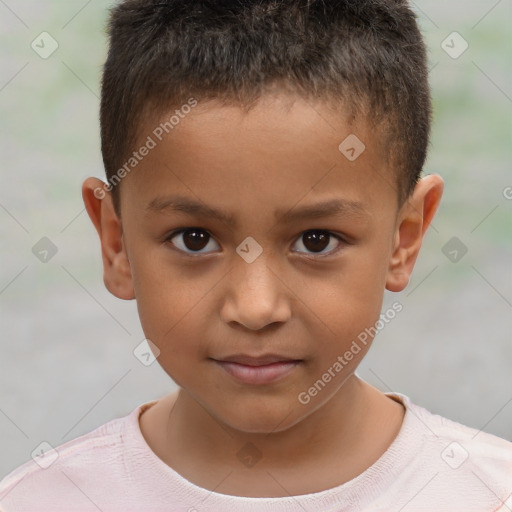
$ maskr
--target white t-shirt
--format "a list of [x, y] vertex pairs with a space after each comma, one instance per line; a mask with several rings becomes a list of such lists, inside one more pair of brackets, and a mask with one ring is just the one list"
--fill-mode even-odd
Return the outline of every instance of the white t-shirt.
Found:
[[400, 431], [388, 449], [376, 462], [357, 477], [339, 486], [320, 492], [296, 496], [272, 498], [248, 498], [220, 494], [200, 487], [188, 481], [157, 457], [146, 442], [140, 430], [138, 415], [157, 401], [143, 403], [125, 417], [115, 419], [82, 436], [67, 442], [47, 452], [37, 463], [32, 459], [13, 471], [0, 482], [0, 511], [5, 512], [164, 512], [363, 512], [474, 512], [510, 512], [512, 508], [512, 442], [462, 425], [434, 414], [410, 402], [409, 398], [399, 393], [386, 393], [406, 406], [406, 411]]

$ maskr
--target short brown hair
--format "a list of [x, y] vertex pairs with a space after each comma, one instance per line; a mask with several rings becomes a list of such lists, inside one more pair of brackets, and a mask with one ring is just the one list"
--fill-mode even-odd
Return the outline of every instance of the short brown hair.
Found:
[[[383, 121], [385, 146], [395, 169], [399, 205], [409, 196], [419, 178], [426, 157], [431, 121], [431, 104], [425, 46], [414, 14], [404, 0], [126, 0], [111, 9], [108, 27], [109, 50], [102, 77], [100, 121], [102, 154], [108, 182], [126, 160], [139, 135], [141, 123], [149, 115], [161, 115], [171, 108], [185, 103], [192, 97], [217, 100], [247, 108], [276, 83], [305, 98], [333, 100], [350, 107], [352, 112], [366, 112], [366, 118], [374, 123]], [[119, 215], [119, 187], [113, 187], [113, 201]]]

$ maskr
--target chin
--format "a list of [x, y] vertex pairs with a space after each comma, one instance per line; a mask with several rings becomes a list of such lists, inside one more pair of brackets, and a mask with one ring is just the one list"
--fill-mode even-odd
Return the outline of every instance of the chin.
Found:
[[273, 403], [271, 399], [267, 397], [263, 400], [263, 404], [255, 404], [253, 400], [248, 400], [244, 403], [243, 398], [230, 404], [225, 404], [219, 409], [215, 411], [217, 419], [235, 430], [249, 434], [265, 434], [276, 433], [284, 431], [292, 427], [307, 415], [304, 406], [296, 405], [291, 405], [288, 401], [282, 404], [279, 400]]

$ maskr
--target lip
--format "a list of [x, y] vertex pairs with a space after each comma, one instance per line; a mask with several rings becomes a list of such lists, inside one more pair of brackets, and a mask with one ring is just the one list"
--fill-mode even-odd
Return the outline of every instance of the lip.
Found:
[[237, 354], [229, 356], [214, 360], [221, 362], [227, 362], [236, 363], [241, 365], [252, 366], [258, 366], [269, 365], [274, 363], [283, 362], [298, 361], [298, 359], [282, 355], [274, 354], [266, 354], [258, 356], [252, 356], [244, 354]]
[[270, 355], [259, 357], [254, 357], [240, 355], [218, 360], [212, 360], [232, 377], [236, 380], [244, 384], [257, 385], [264, 385], [273, 383], [283, 379], [291, 373], [303, 361], [299, 360], [286, 359], [281, 356]]

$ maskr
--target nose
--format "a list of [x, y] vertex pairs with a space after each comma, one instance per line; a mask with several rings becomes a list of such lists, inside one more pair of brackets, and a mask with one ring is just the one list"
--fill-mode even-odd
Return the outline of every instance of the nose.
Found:
[[263, 329], [270, 324], [283, 323], [291, 318], [291, 308], [288, 288], [283, 283], [277, 271], [268, 265], [272, 265], [262, 253], [254, 262], [248, 263], [241, 259], [235, 262], [231, 272], [229, 273], [221, 311], [221, 319], [227, 323], [237, 323], [251, 330], [258, 331]]

